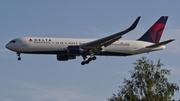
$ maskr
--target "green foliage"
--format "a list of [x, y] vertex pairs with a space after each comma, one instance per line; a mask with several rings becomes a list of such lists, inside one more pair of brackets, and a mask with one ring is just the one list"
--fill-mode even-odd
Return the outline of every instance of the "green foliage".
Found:
[[113, 94], [113, 96], [108, 100], [111, 101], [175, 101], [171, 99], [174, 95], [174, 91], [179, 91], [179, 88], [177, 84], [175, 83], [169, 83], [168, 80], [167, 76], [171, 75], [170, 74], [170, 70], [165, 69], [161, 69], [161, 68], [163, 65], [159, 59], [156, 65], [151, 61], [145, 57], [141, 57], [143, 58], [139, 59], [135, 62], [132, 64], [135, 66], [134, 69], [129, 71], [129, 72], [131, 76], [131, 80], [124, 79], [124, 85], [119, 87], [120, 89], [118, 94]]

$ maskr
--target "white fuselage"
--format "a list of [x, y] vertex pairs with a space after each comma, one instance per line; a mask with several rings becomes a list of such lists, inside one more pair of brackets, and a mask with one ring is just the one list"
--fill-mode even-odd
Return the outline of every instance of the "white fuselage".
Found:
[[[6, 46], [9, 49], [15, 52], [22, 53], [47, 54], [58, 54], [65, 51], [68, 46], [79, 45], [96, 40], [94, 39], [88, 39], [70, 38], [51, 38], [33, 37], [25, 37], [21, 38], [17, 38], [9, 42]], [[147, 53], [153, 51], [161, 50], [165, 48], [165, 46], [164, 45], [154, 48], [146, 48], [146, 46], [149, 46], [155, 44], [153, 43], [141, 41], [131, 40], [119, 40], [106, 47], [103, 47], [103, 49], [101, 53], [100, 53], [96, 55], [114, 56], [122, 56], [133, 55], [143, 53]], [[16, 42], [13, 42], [14, 41]]]

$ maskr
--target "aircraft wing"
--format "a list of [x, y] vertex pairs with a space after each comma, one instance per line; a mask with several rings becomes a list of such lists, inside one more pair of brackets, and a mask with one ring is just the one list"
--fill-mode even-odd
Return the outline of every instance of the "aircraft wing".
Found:
[[160, 46], [165, 45], [175, 40], [176, 39], [172, 39], [165, 41], [155, 44], [145, 47], [147, 48], [155, 48]]
[[119, 39], [125, 34], [129, 32], [134, 29], [135, 29], [135, 28], [137, 25], [140, 19], [140, 16], [139, 16], [130, 27], [125, 30], [109, 36], [96, 40], [90, 42], [80, 45], [81, 48], [84, 49], [90, 50], [93, 49], [97, 50], [98, 49], [102, 50], [102, 47], [106, 47], [111, 44], [118, 40]]

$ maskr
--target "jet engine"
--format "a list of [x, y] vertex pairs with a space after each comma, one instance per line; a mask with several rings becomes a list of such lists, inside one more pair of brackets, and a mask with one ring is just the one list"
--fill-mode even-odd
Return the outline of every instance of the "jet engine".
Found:
[[60, 61], [67, 61], [71, 59], [76, 59], [76, 56], [75, 55], [63, 54], [57, 54], [57, 60]]

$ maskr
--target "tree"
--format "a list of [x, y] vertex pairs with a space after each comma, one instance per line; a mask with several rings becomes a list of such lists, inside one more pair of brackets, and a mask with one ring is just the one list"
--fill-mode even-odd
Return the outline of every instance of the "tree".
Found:
[[124, 85], [119, 87], [120, 89], [117, 95], [115, 94], [108, 100], [111, 101], [173, 101], [175, 100], [171, 98], [174, 96], [175, 91], [179, 91], [179, 86], [175, 83], [169, 83], [168, 80], [167, 76], [171, 75], [170, 74], [170, 70], [160, 68], [163, 66], [159, 59], [156, 65], [150, 60], [145, 57], [142, 57], [142, 58], [133, 63], [134, 67], [134, 69], [129, 71], [129, 72], [131, 76], [131, 80], [124, 79]]

